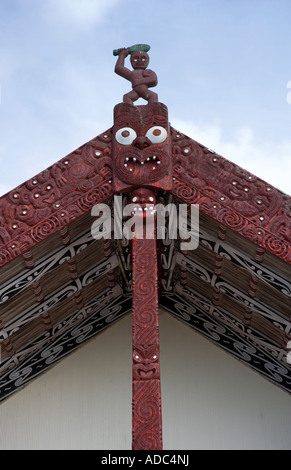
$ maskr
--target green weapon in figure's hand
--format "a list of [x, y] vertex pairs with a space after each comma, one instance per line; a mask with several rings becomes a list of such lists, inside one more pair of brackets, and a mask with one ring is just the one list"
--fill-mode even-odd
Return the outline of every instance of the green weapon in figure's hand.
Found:
[[[148, 52], [150, 50], [150, 46], [146, 44], [138, 44], [131, 46], [129, 49], [129, 54], [136, 51], [141, 51]], [[114, 49], [113, 51], [113, 55], [116, 56], [120, 55], [119, 54], [119, 50], [121, 49]]]

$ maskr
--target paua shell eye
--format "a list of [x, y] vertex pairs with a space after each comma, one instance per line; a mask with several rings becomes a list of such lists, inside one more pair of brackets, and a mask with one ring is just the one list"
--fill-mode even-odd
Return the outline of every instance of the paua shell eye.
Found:
[[160, 126], [153, 126], [147, 131], [146, 136], [152, 143], [161, 143], [165, 141], [167, 137], [167, 133], [166, 129]]
[[136, 139], [137, 135], [135, 131], [131, 128], [129, 127], [126, 127], [119, 129], [116, 133], [115, 137], [118, 143], [122, 144], [123, 145], [131, 145], [134, 140]]

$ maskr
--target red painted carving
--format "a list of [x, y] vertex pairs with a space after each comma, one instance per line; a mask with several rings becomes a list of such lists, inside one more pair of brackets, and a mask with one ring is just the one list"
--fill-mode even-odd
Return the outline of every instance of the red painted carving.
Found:
[[88, 211], [96, 204], [106, 201], [113, 193], [112, 184], [111, 135], [111, 129], [81, 147], [36, 176], [5, 195], [0, 200], [0, 267], [28, 251], [35, 245], [54, 233], [61, 230], [68, 224]]
[[[118, 57], [114, 72], [132, 82], [132, 91], [124, 95], [123, 102], [133, 104], [138, 98], [142, 97], [150, 103], [158, 101], [158, 95], [147, 88], [156, 86], [158, 82], [156, 74], [151, 70], [146, 70], [149, 63], [149, 57], [146, 51], [150, 47], [146, 45], [137, 45], [136, 47], [126, 48], [122, 48], [118, 50]], [[128, 54], [132, 54], [130, 59], [133, 70], [128, 69], [124, 64]]]
[[171, 163], [170, 152], [170, 134], [167, 107], [161, 103], [154, 103], [143, 106], [134, 106], [127, 103], [121, 103], [116, 106], [114, 110], [114, 121], [112, 141], [112, 150], [114, 162], [114, 189], [117, 191], [124, 191], [136, 187], [146, 185], [150, 187], [154, 187], [166, 189], [170, 189], [172, 185]]
[[[116, 192], [131, 192], [131, 201], [143, 207], [155, 204], [154, 190], [161, 189], [169, 191], [181, 201], [188, 204], [199, 204], [200, 210], [219, 222], [218, 238], [225, 239], [227, 229], [234, 230], [257, 245], [256, 262], [262, 262], [265, 249], [291, 265], [291, 201], [289, 197], [243, 169], [170, 127], [166, 105], [158, 102], [158, 95], [149, 89], [157, 85], [157, 75], [149, 69], [148, 45], [139, 45], [114, 51], [114, 55], [118, 55], [115, 72], [131, 82], [133, 88], [114, 109], [114, 124], [112, 128], [86, 144], [0, 199], [0, 267], [22, 254], [27, 269], [33, 268], [33, 257], [30, 249], [59, 230], [65, 246], [70, 242], [67, 225], [90, 210], [95, 204], [105, 202]], [[162, 450], [162, 426], [159, 351], [158, 280], [157, 239], [153, 238], [132, 239], [133, 343], [132, 390], [132, 449]], [[38, 281], [33, 284], [36, 301], [41, 302], [44, 296]], [[249, 296], [254, 297], [257, 289], [256, 278], [252, 277], [249, 287]], [[215, 261], [215, 274], [219, 275], [222, 268], [222, 257], [217, 255]], [[72, 280], [76, 278], [76, 267], [73, 260], [69, 260], [68, 264]], [[7, 353], [12, 356], [15, 352], [9, 339], [3, 343]], [[46, 329], [50, 331], [52, 324], [46, 311], [42, 316]], [[82, 296], [79, 291], [74, 298], [79, 309], [85, 305]], [[216, 306], [220, 303], [219, 291], [214, 287], [212, 301]], [[141, 97], [149, 102], [146, 106], [134, 106], [133, 102]], [[251, 323], [252, 311], [245, 310], [245, 326]], [[130, 54], [133, 71], [125, 67], [125, 59]], [[110, 255], [110, 242], [105, 240], [105, 257]], [[110, 272], [108, 277], [110, 286], [115, 285], [114, 272]], [[183, 286], [186, 282], [185, 272], [182, 267], [180, 279]], [[148, 218], [149, 211], [142, 211], [138, 216]], [[155, 234], [155, 220], [153, 216], [152, 234]], [[286, 335], [284, 345], [291, 337]]]
[[225, 227], [237, 232], [260, 247], [281, 258], [288, 263], [291, 263], [291, 198], [275, 188], [240, 167], [172, 128], [171, 127], [172, 136], [173, 194], [182, 201], [189, 204], [199, 204], [200, 210], [217, 220]]
[[[132, 322], [133, 328], [133, 370], [132, 433], [132, 449], [137, 450], [155, 450], [162, 449], [162, 427], [161, 404], [160, 369], [159, 360], [159, 332], [158, 309], [158, 275], [156, 239], [144, 239], [133, 238], [132, 242], [133, 298]], [[150, 190], [140, 188], [132, 193], [132, 201], [144, 207], [148, 202], [153, 204], [154, 194]], [[148, 213], [144, 211], [140, 216], [146, 218]]]
[[[291, 198], [275, 188], [172, 128], [170, 136], [166, 105], [158, 103], [137, 107], [124, 103], [116, 106], [114, 127], [81, 147], [52, 166], [0, 198], [0, 266], [4, 265], [25, 252], [87, 211], [95, 204], [107, 200], [114, 192], [145, 185], [171, 190], [182, 201], [188, 203], [199, 203], [201, 210], [218, 221], [226, 227], [236, 231], [263, 249], [268, 251], [286, 262], [291, 264]], [[137, 135], [136, 145], [122, 145], [115, 140], [116, 132], [124, 127], [132, 127]], [[159, 126], [167, 130], [167, 137], [164, 142], [147, 146], [146, 132], [155, 126]], [[127, 171], [124, 165], [127, 154], [132, 156], [133, 172]], [[159, 170], [152, 170], [153, 156], [160, 158]], [[112, 188], [112, 165], [111, 150], [116, 159], [113, 163], [114, 171], [114, 187]]]

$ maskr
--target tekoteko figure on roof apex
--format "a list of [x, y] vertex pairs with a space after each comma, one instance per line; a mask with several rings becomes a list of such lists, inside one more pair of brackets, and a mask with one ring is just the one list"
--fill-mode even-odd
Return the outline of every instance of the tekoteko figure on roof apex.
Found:
[[[133, 90], [123, 96], [123, 102], [129, 103], [131, 104], [139, 98], [143, 98], [150, 103], [154, 102], [158, 102], [158, 94], [148, 89], [157, 85], [158, 81], [156, 73], [154, 71], [147, 69], [149, 62], [149, 57], [146, 50], [149, 50], [150, 46], [141, 44], [127, 48], [122, 48], [113, 51], [113, 54], [118, 56], [114, 72], [132, 82], [132, 89]], [[131, 55], [130, 59], [133, 70], [128, 69], [124, 64], [126, 58], [130, 53]]]

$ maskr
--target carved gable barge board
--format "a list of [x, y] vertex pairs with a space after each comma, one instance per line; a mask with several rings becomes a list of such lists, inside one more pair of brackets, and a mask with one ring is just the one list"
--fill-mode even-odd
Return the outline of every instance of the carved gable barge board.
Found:
[[291, 197], [285, 194], [254, 175], [183, 134], [171, 128], [172, 133], [173, 171], [174, 182], [172, 192], [178, 199], [188, 204], [199, 204], [201, 211], [217, 221], [224, 227], [238, 233], [246, 239], [291, 265]]
[[200, 210], [199, 217], [200, 227], [203, 227], [203, 232], [200, 231], [200, 240], [204, 245], [221, 255], [225, 255], [230, 258], [233, 263], [238, 264], [252, 272], [254, 267], [257, 274], [259, 267], [266, 270], [266, 276], [268, 270], [272, 277], [277, 277], [290, 283], [291, 279], [289, 263], [273, 254], [271, 254], [237, 232], [225, 227], [209, 215]]
[[4, 266], [22, 254], [30, 250], [39, 243], [56, 233], [89, 211], [94, 205], [108, 200], [112, 195], [111, 129], [110, 129], [79, 148], [53, 165], [0, 198], [0, 211], [1, 223], [0, 240], [1, 244], [0, 255], [0, 266]]
[[[291, 207], [290, 197], [190, 138], [171, 128], [172, 140], [172, 159], [174, 179], [172, 193], [180, 200], [188, 204], [199, 203], [200, 210], [226, 227], [290, 264], [291, 260], [290, 238], [291, 226]], [[3, 266], [89, 211], [97, 203], [106, 201], [113, 193], [112, 186], [111, 137], [112, 129], [109, 130], [79, 148], [46, 170], [2, 197], [0, 203], [2, 228], [1, 235], [0, 265]]]
[[[216, 339], [214, 333], [209, 334], [204, 322], [199, 330], [240, 359], [286, 390], [290, 391], [290, 382], [284, 375], [287, 369], [290, 378], [290, 367], [286, 362], [286, 347], [290, 333], [290, 309], [291, 287], [290, 260], [290, 198], [271, 186], [186, 136], [171, 128], [172, 146], [173, 188], [170, 192], [177, 203], [200, 203], [200, 244], [198, 249], [187, 253], [180, 252], [177, 243], [164, 245], [163, 259], [170, 265], [162, 270], [163, 295], [160, 302], [193, 327], [197, 319], [194, 314], [188, 320], [187, 309], [195, 309], [199, 297], [199, 315], [213, 315], [220, 328], [233, 329], [244, 345], [238, 354], [236, 346], [226, 347], [227, 341]], [[4, 393], [4, 398], [49, 367], [50, 361], [47, 355], [51, 350], [51, 363], [64, 356], [49, 348], [51, 344], [61, 345], [60, 333], [76, 321], [89, 322], [82, 314], [94, 301], [94, 291], [102, 296], [109, 288], [107, 274], [109, 268], [96, 280], [80, 289], [83, 274], [107, 262], [101, 241], [92, 240], [90, 231], [92, 222], [91, 209], [98, 202], [112, 203], [112, 129], [109, 129], [27, 182], [0, 198], [1, 227], [0, 232], [0, 319], [6, 320], [1, 326], [2, 371], [6, 369], [5, 376], [1, 373], [2, 392], [8, 379], [10, 389]], [[103, 317], [100, 324], [105, 326], [129, 311], [131, 303], [130, 284], [130, 259], [125, 248], [112, 241], [112, 249], [119, 264], [115, 267], [116, 289], [121, 287], [123, 294], [119, 299], [113, 299], [106, 321]], [[18, 329], [17, 323], [25, 309], [42, 304], [42, 295], [47, 299], [51, 292], [58, 291], [71, 285], [71, 295], [60, 300], [47, 311], [32, 317]], [[269, 356], [256, 367], [257, 358], [247, 361], [246, 342]], [[254, 297], [249, 296], [252, 273], [257, 281]], [[77, 347], [78, 342], [74, 340], [74, 345], [59, 348], [66, 354]], [[197, 296], [194, 307], [187, 293], [187, 286]], [[180, 291], [181, 267], [183, 271], [184, 290]], [[26, 372], [33, 362], [38, 364], [31, 374]], [[16, 329], [6, 329], [7, 318]], [[246, 303], [252, 306], [251, 312], [243, 310]], [[92, 326], [92, 335], [98, 332], [98, 327]], [[188, 264], [182, 266], [183, 257], [187, 257]], [[202, 278], [202, 273], [209, 277], [209, 282]], [[6, 308], [9, 302], [12, 307], [10, 313]], [[283, 381], [276, 379], [276, 370]]]

